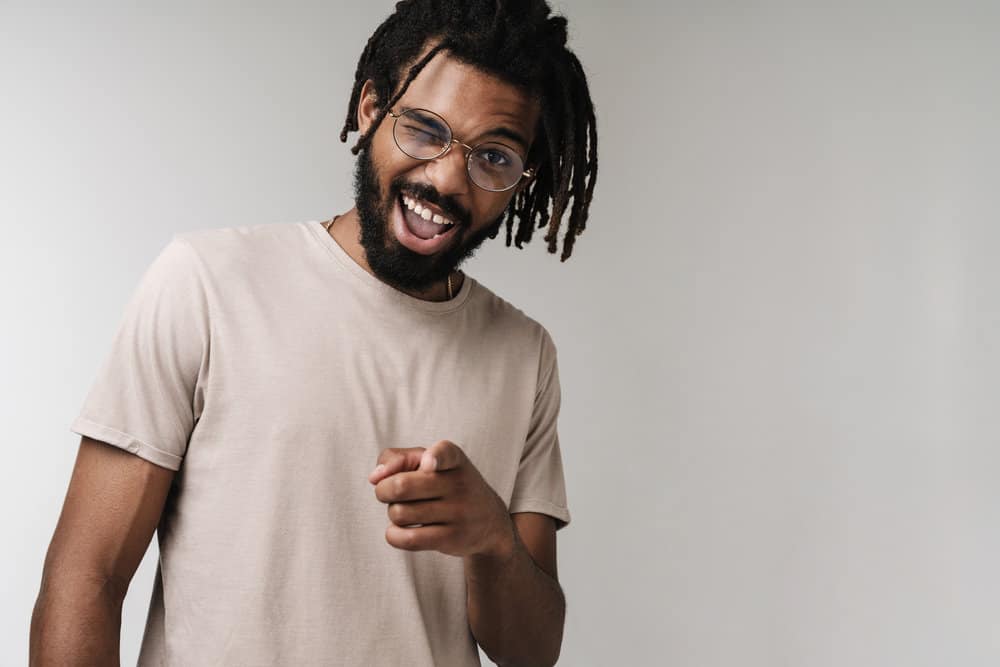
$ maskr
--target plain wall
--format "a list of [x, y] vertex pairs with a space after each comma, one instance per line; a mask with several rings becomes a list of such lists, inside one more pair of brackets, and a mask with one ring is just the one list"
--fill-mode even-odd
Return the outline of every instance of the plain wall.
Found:
[[[1000, 468], [998, 244], [1000, 240], [1000, 5], [986, 2], [745, 3], [565, 1], [557, 5], [570, 19], [571, 42], [590, 78], [600, 130], [600, 172], [588, 226], [565, 264], [546, 252], [540, 234], [521, 251], [496, 238], [463, 268], [547, 326], [558, 346], [563, 395], [560, 431], [572, 524], [559, 534], [559, 574], [568, 602], [561, 665], [676, 665], [700, 667], [1000, 665]], [[126, 301], [145, 268], [174, 233], [199, 228], [327, 218], [350, 207], [353, 156], [338, 140], [358, 55], [392, 3], [161, 3], [143, 8], [122, 2], [0, 4], [0, 296], [3, 314], [0, 413], [5, 430], [0, 504], [3, 520], [0, 665], [25, 664], [32, 605], [79, 441], [68, 429], [109, 346]], [[122, 664], [135, 664], [157, 555], [154, 541], [129, 590], [123, 614]]]

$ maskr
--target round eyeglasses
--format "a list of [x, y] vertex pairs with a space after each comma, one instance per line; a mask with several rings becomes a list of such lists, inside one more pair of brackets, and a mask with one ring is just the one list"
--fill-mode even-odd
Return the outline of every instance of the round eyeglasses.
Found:
[[466, 149], [466, 163], [469, 177], [476, 186], [488, 191], [497, 192], [512, 189], [523, 177], [530, 178], [534, 175], [534, 170], [524, 170], [524, 161], [513, 148], [498, 142], [486, 142], [470, 146], [454, 138], [450, 127], [442, 117], [426, 109], [411, 108], [397, 114], [389, 110], [388, 114], [394, 118], [393, 137], [398, 148], [409, 157], [421, 160], [432, 160], [446, 155], [455, 143]]

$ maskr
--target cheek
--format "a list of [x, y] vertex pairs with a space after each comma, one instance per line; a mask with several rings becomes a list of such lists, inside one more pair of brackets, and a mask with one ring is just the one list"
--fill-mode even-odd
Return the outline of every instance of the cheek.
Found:
[[475, 197], [472, 204], [475, 208], [476, 213], [475, 218], [485, 223], [494, 221], [506, 208], [511, 199], [507, 192], [492, 192], [480, 191], [475, 193]]
[[492, 222], [498, 217], [504, 213], [513, 197], [507, 193], [497, 193], [490, 195], [483, 205], [484, 207], [482, 216], [486, 222]]
[[414, 165], [413, 161], [405, 158], [401, 159], [391, 153], [387, 156], [383, 156], [379, 167], [379, 178], [383, 194], [388, 195], [394, 181], [415, 182], [420, 182], [424, 181], [421, 164]]
[[423, 164], [419, 161], [410, 158], [401, 152], [395, 144], [390, 130], [384, 124], [375, 135], [370, 146], [374, 163], [378, 168], [385, 187], [395, 179], [401, 177], [406, 180], [418, 180], [422, 178], [421, 168]]

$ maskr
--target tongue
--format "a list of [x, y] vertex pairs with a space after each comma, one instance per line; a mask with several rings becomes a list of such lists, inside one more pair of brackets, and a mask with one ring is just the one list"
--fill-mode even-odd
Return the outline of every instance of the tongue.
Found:
[[417, 236], [423, 239], [429, 239], [441, 232], [447, 231], [447, 227], [425, 220], [403, 205], [402, 209], [404, 214], [404, 218], [410, 231]]

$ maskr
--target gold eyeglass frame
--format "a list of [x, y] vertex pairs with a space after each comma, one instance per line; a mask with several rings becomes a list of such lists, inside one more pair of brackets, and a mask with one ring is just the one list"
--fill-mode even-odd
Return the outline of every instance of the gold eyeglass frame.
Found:
[[[471, 155], [479, 147], [488, 144], [495, 144], [505, 147], [520, 156], [514, 148], [498, 141], [484, 141], [472, 147], [456, 138], [450, 126], [442, 116], [428, 109], [420, 108], [408, 108], [397, 114], [390, 109], [386, 111], [393, 119], [392, 137], [398, 149], [410, 158], [425, 161], [433, 160], [443, 157], [450, 151], [454, 144], [458, 144], [467, 150], [465, 158], [468, 177], [475, 186], [485, 191], [492, 192], [503, 192], [514, 188], [525, 178], [529, 179], [535, 177], [535, 170], [530, 168], [522, 172], [518, 179], [510, 186], [500, 189], [492, 189], [484, 187], [477, 182], [471, 175]], [[403, 149], [396, 136], [396, 124], [401, 117], [411, 111], [421, 111], [431, 114], [439, 119], [444, 123], [452, 137], [440, 153], [430, 157], [415, 157]], [[521, 158], [524, 165], [525, 160]]]

